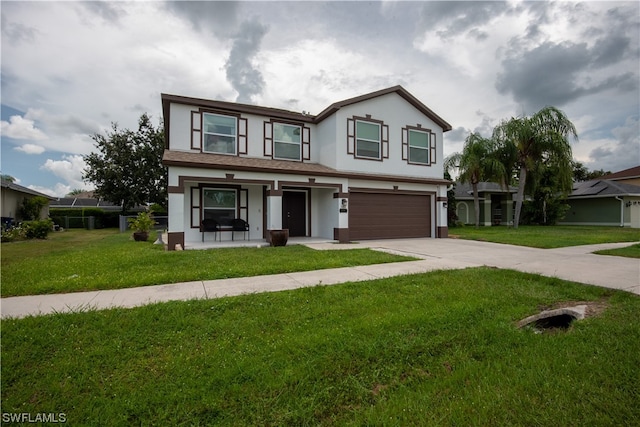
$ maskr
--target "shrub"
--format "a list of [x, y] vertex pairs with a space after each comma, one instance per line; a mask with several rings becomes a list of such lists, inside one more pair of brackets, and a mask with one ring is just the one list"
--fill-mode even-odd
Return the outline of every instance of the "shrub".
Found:
[[24, 228], [24, 234], [27, 239], [46, 239], [53, 226], [53, 221], [50, 219], [42, 220], [28, 221], [22, 222], [22, 228]]
[[149, 212], [154, 215], [165, 216], [167, 215], [167, 209], [161, 205], [156, 203], [149, 207]]
[[25, 233], [25, 229], [20, 226], [16, 227], [12, 227], [6, 230], [2, 227], [1, 234], [1, 242], [12, 242], [26, 239]]
[[156, 222], [153, 218], [153, 216], [148, 213], [144, 212], [140, 212], [136, 218], [129, 218], [128, 222], [131, 228], [137, 232], [148, 232], [152, 229]]
[[66, 226], [65, 217], [76, 218], [68, 223], [68, 228], [88, 228], [88, 217], [91, 216], [95, 217], [95, 229], [110, 228], [117, 228], [119, 225], [119, 215], [121, 215], [121, 211], [108, 211], [98, 208], [50, 208], [50, 217], [53, 219], [54, 223], [64, 227]]
[[19, 209], [19, 215], [22, 219], [27, 220], [39, 220], [42, 209], [50, 202], [46, 197], [40, 196], [25, 198], [23, 201], [22, 205]]

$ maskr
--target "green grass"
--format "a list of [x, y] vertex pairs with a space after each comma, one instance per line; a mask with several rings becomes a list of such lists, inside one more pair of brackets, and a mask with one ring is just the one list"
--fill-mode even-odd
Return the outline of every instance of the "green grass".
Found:
[[165, 251], [161, 245], [132, 241], [129, 234], [121, 234], [114, 230], [72, 230], [61, 233], [54, 233], [46, 240], [36, 240], [2, 244], [2, 297], [122, 288], [188, 281], [242, 277], [404, 261], [414, 259], [365, 249], [318, 251], [299, 245], [280, 247], [216, 249], [191, 251]]
[[605, 243], [624, 242], [635, 242], [640, 241], [640, 230], [631, 228], [592, 226], [521, 226], [517, 229], [504, 226], [492, 227], [484, 227], [464, 226], [449, 229], [449, 237], [466, 239], [533, 247], [546, 249], [573, 246]]
[[594, 252], [595, 254], [604, 255], [620, 256], [624, 257], [635, 258], [640, 258], [640, 244], [637, 244], [626, 247], [616, 249], [602, 250]]
[[[156, 304], [134, 309], [119, 309], [4, 320], [1, 325], [2, 359], [1, 413], [65, 413], [69, 425], [123, 426], [136, 425], [210, 425], [233, 426], [274, 425], [486, 426], [631, 425], [640, 419], [640, 298], [631, 294], [511, 271], [477, 268], [398, 277], [389, 279], [208, 300]], [[567, 332], [536, 334], [530, 329], [516, 329], [515, 322], [558, 302], [597, 301], [607, 306], [603, 313], [575, 323]]]

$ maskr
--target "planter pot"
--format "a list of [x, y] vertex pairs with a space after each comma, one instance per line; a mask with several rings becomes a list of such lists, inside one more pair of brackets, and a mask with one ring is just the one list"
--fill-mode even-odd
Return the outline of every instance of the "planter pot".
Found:
[[283, 229], [281, 230], [270, 230], [270, 242], [271, 246], [286, 246], [288, 240], [289, 234], [289, 229]]
[[149, 237], [149, 233], [147, 232], [134, 232], [133, 235], [134, 241], [147, 241]]

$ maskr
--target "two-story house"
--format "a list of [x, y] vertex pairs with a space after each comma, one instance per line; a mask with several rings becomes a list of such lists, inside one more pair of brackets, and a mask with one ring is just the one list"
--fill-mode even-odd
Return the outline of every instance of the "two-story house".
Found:
[[[443, 179], [443, 133], [452, 129], [450, 125], [402, 87], [396, 86], [335, 103], [317, 115], [312, 115], [265, 107], [163, 94], [162, 98], [166, 143], [163, 161], [168, 168], [169, 217], [168, 246], [172, 250], [177, 243], [183, 246], [203, 240], [202, 221], [206, 218], [214, 219], [223, 227], [236, 217], [250, 223], [250, 239], [269, 239], [270, 230], [289, 229], [289, 237], [312, 236], [347, 242], [367, 239], [447, 236], [446, 192], [449, 181]], [[231, 233], [218, 233], [220, 239], [231, 239]]]

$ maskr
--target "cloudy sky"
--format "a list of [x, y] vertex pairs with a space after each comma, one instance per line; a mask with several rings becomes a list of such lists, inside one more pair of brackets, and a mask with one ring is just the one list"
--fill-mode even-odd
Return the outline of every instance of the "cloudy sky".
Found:
[[17, 178], [20, 184], [56, 196], [92, 185], [82, 182], [83, 156], [94, 150], [91, 135], [108, 131], [112, 123], [134, 130], [141, 113], [148, 112], [157, 124], [161, 119], [161, 93], [255, 104], [317, 114], [333, 102], [400, 84], [454, 126], [445, 136], [445, 155], [460, 150], [467, 135], [475, 130], [488, 137], [499, 120], [535, 112], [547, 104], [563, 109], [579, 130], [579, 141], [573, 144], [574, 157], [590, 169], [621, 170], [640, 164], [640, 2], [628, 2], [395, 2], [34, 2], [0, 2], [2, 39], [1, 54], [2, 147], [1, 172]]

